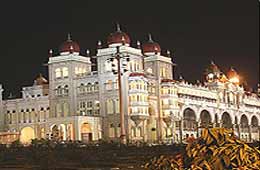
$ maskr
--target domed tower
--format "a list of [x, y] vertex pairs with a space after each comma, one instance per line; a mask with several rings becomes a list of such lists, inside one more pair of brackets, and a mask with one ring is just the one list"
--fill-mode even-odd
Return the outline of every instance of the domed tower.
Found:
[[72, 41], [71, 36], [72, 35], [68, 34], [67, 39], [66, 41], [62, 43], [59, 49], [60, 55], [66, 55], [71, 53], [78, 54], [80, 53], [80, 47], [78, 43], [74, 41]]
[[173, 68], [173, 64], [171, 56], [170, 56], [168, 51], [168, 54], [166, 56], [162, 55], [161, 54], [161, 48], [158, 42], [153, 41], [151, 34], [148, 34], [148, 41], [142, 44], [142, 52], [144, 56], [144, 61], [145, 71], [146, 71], [153, 74], [154, 75], [158, 78], [165, 79], [173, 79], [173, 71], [172, 73]]
[[[50, 108], [51, 118], [65, 118], [71, 116], [75, 116], [77, 112], [76, 94], [77, 86], [77, 80], [86, 76], [91, 73], [91, 62], [89, 56], [84, 56], [80, 55], [80, 45], [75, 41], [73, 41], [70, 34], [68, 34], [67, 38], [59, 47], [59, 54], [54, 56], [52, 50], [50, 50], [49, 55], [48, 67], [49, 71], [49, 86]], [[38, 76], [34, 83], [41, 85], [47, 83], [45, 79], [41, 76]]]
[[108, 47], [114, 47], [122, 45], [130, 46], [130, 42], [131, 42], [129, 37], [126, 33], [121, 31], [119, 23], [118, 25], [117, 23], [116, 28], [117, 28], [115, 32], [110, 34], [107, 39], [107, 43]]
[[218, 81], [221, 75], [221, 72], [217, 65], [212, 61], [211, 62], [209, 66], [206, 70], [205, 73], [206, 81], [209, 82], [213, 82]]
[[234, 84], [239, 85], [240, 82], [238, 73], [234, 70], [235, 69], [231, 67], [227, 74], [227, 75], [229, 82], [233, 83]]

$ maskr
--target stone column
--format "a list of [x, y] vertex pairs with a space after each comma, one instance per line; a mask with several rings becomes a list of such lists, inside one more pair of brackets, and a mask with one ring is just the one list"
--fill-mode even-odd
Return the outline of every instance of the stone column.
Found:
[[252, 140], [252, 125], [250, 125], [248, 126], [249, 134], [249, 142], [253, 141]]
[[180, 136], [180, 143], [182, 143], [182, 139], [183, 139], [182, 135], [183, 131], [183, 122], [182, 118], [179, 122]]

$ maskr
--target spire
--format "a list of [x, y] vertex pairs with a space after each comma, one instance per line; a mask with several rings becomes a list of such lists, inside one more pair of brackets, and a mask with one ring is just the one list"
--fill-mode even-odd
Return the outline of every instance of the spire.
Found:
[[98, 48], [101, 48], [102, 47], [102, 43], [101, 40], [98, 40], [97, 45]]
[[215, 65], [214, 61], [212, 59], [211, 61], [211, 65]]
[[67, 41], [72, 41], [71, 36], [71, 34], [69, 32], [67, 36]]
[[166, 51], [168, 57], [171, 57], [171, 54], [169, 50]]
[[148, 37], [148, 42], [153, 42], [151, 34], [149, 32]]
[[88, 49], [87, 48], [86, 53], [86, 54], [88, 58], [90, 54], [90, 50]]
[[137, 40], [137, 48], [140, 49], [141, 48], [141, 44], [139, 40]]
[[119, 23], [116, 23], [116, 30], [117, 32], [121, 32], [120, 25]]
[[53, 53], [53, 50], [51, 49], [49, 49], [49, 57], [52, 57]]

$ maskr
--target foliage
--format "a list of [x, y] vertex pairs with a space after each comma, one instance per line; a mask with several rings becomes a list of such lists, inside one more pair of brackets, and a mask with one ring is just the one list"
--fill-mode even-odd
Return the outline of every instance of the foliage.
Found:
[[159, 158], [155, 157], [150, 160], [150, 162], [146, 163], [144, 166], [145, 169], [154, 170], [182, 170], [183, 168], [183, 160], [182, 155], [179, 154], [175, 156], [165, 156], [161, 155]]
[[[258, 170], [260, 166], [260, 151], [256, 147], [250, 146], [244, 142], [236, 138], [232, 130], [221, 128], [202, 129], [202, 133], [201, 137], [188, 144], [186, 148], [186, 153], [180, 153], [181, 156], [177, 157], [171, 156], [162, 156], [153, 158], [149, 162], [145, 164], [145, 168], [151, 170], [181, 170], [184, 168], [192, 170], [218, 170], [231, 169]], [[183, 168], [183, 162], [186, 165]]]
[[234, 169], [248, 169], [257, 170], [260, 166], [260, 151], [256, 148], [248, 146], [246, 143], [240, 140], [236, 139], [232, 131], [232, 130], [221, 128], [214, 128], [210, 129], [203, 129], [202, 132], [201, 138], [199, 138], [194, 142], [189, 144], [186, 149], [187, 150], [187, 154], [192, 160], [192, 164], [191, 169], [205, 169], [211, 170]]

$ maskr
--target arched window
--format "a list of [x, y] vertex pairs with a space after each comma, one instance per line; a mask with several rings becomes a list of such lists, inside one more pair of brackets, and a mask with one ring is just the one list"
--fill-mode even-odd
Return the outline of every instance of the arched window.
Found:
[[98, 91], [99, 89], [99, 83], [97, 82], [95, 82], [94, 87], [94, 91]]
[[115, 136], [115, 131], [114, 124], [113, 123], [109, 125], [109, 136], [110, 138], [114, 138]]
[[111, 80], [107, 80], [106, 85], [106, 90], [112, 90], [113, 88], [113, 81]]
[[61, 78], [61, 70], [62, 69], [59, 68], [55, 69], [55, 78]]
[[64, 88], [64, 94], [68, 94], [69, 93], [69, 89], [68, 85], [65, 85]]
[[85, 93], [85, 86], [82, 82], [79, 87], [79, 93]]
[[68, 68], [67, 67], [63, 67], [62, 70], [62, 74], [64, 78], [67, 78], [69, 73], [68, 72]]
[[56, 94], [58, 95], [62, 95], [62, 90], [61, 86], [58, 86], [56, 89]]
[[119, 113], [119, 99], [115, 99], [115, 112], [118, 113]]
[[87, 86], [87, 92], [91, 92], [93, 90], [91, 89], [92, 87], [91, 83], [88, 83]]
[[107, 109], [107, 113], [109, 114], [113, 114], [114, 112], [113, 100], [109, 99], [108, 99], [106, 103]]
[[64, 117], [69, 116], [69, 107], [67, 102], [66, 102], [64, 103], [63, 104], [63, 109]]

